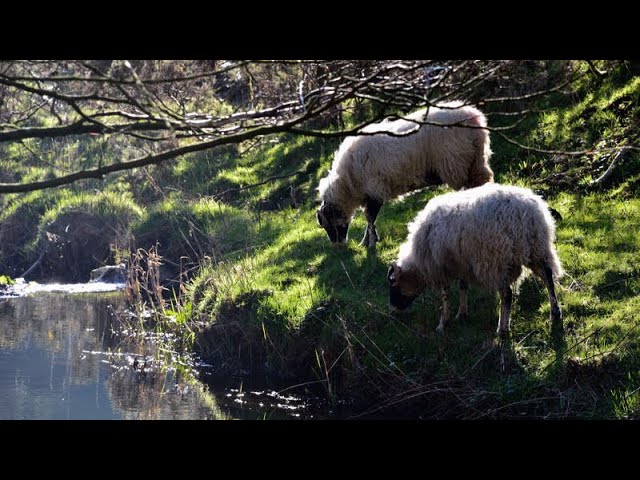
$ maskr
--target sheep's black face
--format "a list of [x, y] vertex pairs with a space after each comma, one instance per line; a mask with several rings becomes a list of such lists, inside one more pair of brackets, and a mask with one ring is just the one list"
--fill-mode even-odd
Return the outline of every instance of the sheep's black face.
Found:
[[332, 243], [346, 243], [349, 225], [349, 221], [342, 211], [332, 204], [327, 203], [323, 203], [317, 212], [317, 218], [319, 225], [325, 229]]
[[397, 309], [403, 310], [410, 306], [413, 301], [419, 296], [420, 290], [417, 284], [416, 286], [411, 278], [406, 278], [401, 269], [394, 261], [388, 271], [387, 279], [389, 283], [390, 304]]
[[390, 287], [390, 302], [392, 306], [400, 310], [403, 310], [410, 306], [417, 297], [417, 295], [407, 296], [403, 295], [399, 287]]

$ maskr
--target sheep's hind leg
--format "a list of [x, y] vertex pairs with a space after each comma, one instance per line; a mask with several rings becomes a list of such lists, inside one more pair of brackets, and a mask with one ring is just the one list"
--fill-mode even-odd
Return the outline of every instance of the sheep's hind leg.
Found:
[[365, 207], [365, 215], [368, 223], [365, 232], [365, 234], [360, 244], [367, 247], [373, 247], [379, 239], [379, 237], [374, 224], [381, 208], [384, 202], [368, 197], [367, 196]]
[[543, 264], [542, 268], [543, 274], [543, 278], [546, 284], [548, 292], [550, 305], [550, 319], [552, 330], [557, 331], [562, 331], [563, 327], [562, 320], [562, 313], [559, 306], [554, 286], [553, 274], [551, 269], [547, 264]]
[[449, 303], [448, 299], [449, 295], [449, 288], [443, 288], [441, 292], [442, 300], [443, 303], [438, 325], [436, 329], [437, 333], [444, 333], [444, 325], [448, 322], [449, 314]]
[[509, 334], [510, 326], [510, 315], [512, 303], [512, 291], [509, 285], [507, 285], [500, 290], [501, 304], [500, 309], [499, 324], [497, 332], [502, 339], [508, 338]]
[[467, 316], [467, 303], [468, 283], [463, 280], [459, 280], [459, 308], [455, 318], [456, 321], [464, 320]]

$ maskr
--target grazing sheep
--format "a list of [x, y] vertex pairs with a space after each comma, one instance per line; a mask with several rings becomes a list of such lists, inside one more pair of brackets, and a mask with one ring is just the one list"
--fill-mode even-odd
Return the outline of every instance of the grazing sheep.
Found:
[[554, 247], [555, 235], [555, 224], [546, 203], [529, 189], [492, 183], [464, 191], [445, 194], [432, 199], [410, 224], [407, 241], [400, 246], [398, 259], [389, 267], [390, 301], [395, 308], [404, 309], [427, 287], [442, 290], [443, 307], [437, 330], [442, 332], [449, 315], [448, 296], [450, 283], [458, 278], [460, 285], [460, 303], [457, 318], [467, 314], [467, 289], [470, 282], [501, 293], [501, 300], [498, 333], [502, 336], [508, 335], [512, 300], [511, 286], [521, 274], [523, 265], [529, 268], [546, 283], [551, 307], [550, 319], [554, 328], [562, 329], [562, 316], [554, 288], [554, 278], [562, 275], [563, 271]]
[[[349, 224], [357, 208], [363, 206], [368, 224], [361, 244], [371, 247], [379, 240], [374, 223], [383, 203], [400, 195], [426, 186], [444, 183], [457, 190], [464, 187], [471, 188], [493, 180], [493, 173], [488, 163], [491, 154], [489, 135], [485, 116], [476, 108], [464, 105], [460, 102], [450, 102], [417, 111], [402, 119], [371, 124], [362, 130], [367, 133], [382, 132], [402, 134], [415, 129], [415, 133], [399, 136], [382, 134], [347, 137], [336, 152], [333, 164], [327, 176], [321, 180], [318, 189], [322, 203], [317, 212], [318, 223], [326, 230], [331, 242], [346, 243]], [[439, 125], [415, 123], [425, 121]]]

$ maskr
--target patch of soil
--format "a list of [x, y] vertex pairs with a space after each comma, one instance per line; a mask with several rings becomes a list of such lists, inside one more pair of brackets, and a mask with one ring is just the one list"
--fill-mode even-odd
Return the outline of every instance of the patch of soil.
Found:
[[260, 321], [256, 321], [254, 313], [256, 307], [262, 299], [270, 294], [265, 291], [252, 291], [241, 295], [233, 301], [226, 301], [220, 306], [214, 322], [203, 328], [196, 336], [196, 346], [207, 362], [213, 364], [215, 369], [219, 371], [227, 371], [235, 373], [239, 370], [251, 370], [263, 368], [266, 357], [265, 340]]
[[[33, 222], [26, 222], [21, 215], [13, 215], [4, 220], [0, 225], [0, 271], [12, 277], [16, 277], [29, 267], [29, 261], [25, 256], [24, 247], [34, 238], [37, 233], [37, 225]], [[33, 262], [37, 256], [31, 261]]]
[[48, 280], [53, 279], [63, 282], [88, 282], [91, 270], [112, 262], [112, 253], [111, 246], [124, 236], [117, 225], [111, 225], [102, 218], [82, 211], [74, 211], [63, 214], [51, 225], [47, 228], [46, 237], [40, 241], [41, 248], [46, 248], [46, 252], [41, 263], [41, 268], [34, 270], [34, 277]]

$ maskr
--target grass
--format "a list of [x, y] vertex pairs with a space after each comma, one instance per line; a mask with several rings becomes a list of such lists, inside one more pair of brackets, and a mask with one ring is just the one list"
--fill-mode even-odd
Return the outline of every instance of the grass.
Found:
[[123, 193], [105, 192], [77, 192], [63, 191], [60, 197], [54, 206], [48, 209], [41, 218], [41, 225], [44, 226], [52, 223], [63, 214], [71, 211], [80, 210], [84, 210], [102, 218], [113, 217], [120, 219], [127, 223], [131, 223], [134, 219], [143, 216], [143, 209], [134, 202], [131, 196]]
[[[15, 276], [26, 270], [39, 257], [43, 268], [33, 274], [55, 277], [68, 281], [78, 281], [88, 277], [89, 271], [111, 257], [112, 261], [118, 261], [124, 250], [128, 248], [130, 225], [144, 215], [144, 211], [127, 192], [103, 191], [85, 191], [66, 189], [60, 189], [49, 192], [34, 192], [21, 196], [15, 196], [6, 200], [7, 204], [0, 217], [0, 269]], [[46, 249], [46, 256], [39, 256]]]
[[[243, 356], [237, 342], [262, 340], [264, 346], [258, 353], [245, 346], [254, 357], [240, 364], [257, 368], [265, 361], [276, 368], [300, 369], [300, 342], [309, 346], [305, 360], [316, 378], [331, 381], [351, 395], [370, 393], [383, 378], [390, 392], [384, 400], [389, 403], [404, 392], [401, 404], [411, 404], [411, 394], [426, 401], [433, 383], [453, 388], [455, 381], [472, 399], [458, 405], [452, 412], [431, 411], [430, 415], [472, 415], [475, 407], [490, 416], [569, 416], [606, 418], [637, 415], [636, 402], [629, 399], [640, 360], [637, 338], [639, 325], [640, 266], [636, 253], [640, 248], [637, 232], [640, 220], [640, 201], [593, 195], [586, 197], [565, 193], [549, 202], [564, 216], [558, 227], [558, 250], [567, 274], [561, 281], [558, 291], [566, 329], [563, 345], [554, 345], [548, 328], [549, 307], [543, 283], [530, 275], [522, 281], [514, 305], [510, 346], [500, 345], [495, 336], [498, 312], [497, 296], [472, 287], [469, 319], [463, 324], [452, 324], [444, 339], [436, 334], [438, 299], [432, 291], [406, 312], [389, 314], [387, 304], [386, 270], [405, 234], [405, 221], [433, 192], [423, 192], [386, 206], [380, 219], [381, 242], [376, 252], [367, 251], [352, 239], [344, 249], [331, 246], [321, 229], [316, 228], [312, 209], [290, 210], [287, 215], [293, 227], [276, 238], [272, 244], [235, 261], [205, 268], [193, 285], [192, 294], [208, 282], [216, 288], [198, 296], [193, 308], [201, 318], [213, 318], [213, 324], [229, 322], [242, 323], [242, 335], [232, 336], [233, 357]], [[373, 379], [368, 386], [348, 377], [361, 368]], [[359, 216], [350, 231], [360, 233], [365, 225]], [[488, 401], [495, 412], [482, 410]], [[451, 397], [433, 405], [451, 404]], [[282, 221], [275, 213], [269, 221]], [[219, 350], [228, 360], [229, 351]]]
[[[548, 193], [579, 190], [585, 194], [589, 191], [591, 182], [605, 171], [612, 159], [611, 152], [624, 145], [637, 145], [640, 141], [640, 78], [628, 73], [625, 68], [620, 68], [603, 79], [596, 79], [587, 75], [577, 82], [576, 89], [571, 98], [555, 94], [540, 100], [541, 113], [531, 116], [520, 125], [519, 129], [508, 133], [522, 144], [557, 150], [580, 151], [593, 149], [605, 152], [575, 156], [561, 155], [543, 155], [535, 152], [521, 151], [498, 136], [492, 137], [496, 160], [495, 164], [499, 182], [514, 183], [521, 179], [528, 179], [535, 187]], [[637, 193], [640, 165], [640, 154], [635, 150], [619, 165], [612, 179], [613, 186]], [[499, 118], [495, 126], [501, 126]]]
[[[180, 285], [186, 295], [154, 304], [162, 316], [152, 329], [182, 337], [181, 349], [199, 351], [223, 372], [264, 372], [289, 386], [299, 383], [322, 392], [332, 400], [353, 399], [361, 414], [431, 418], [640, 418], [640, 317], [640, 270], [638, 229], [640, 221], [640, 154], [630, 151], [606, 187], [595, 191], [589, 184], [605, 170], [612, 158], [606, 155], [552, 156], [520, 150], [492, 135], [493, 165], [497, 181], [536, 189], [563, 217], [557, 228], [557, 249], [567, 275], [559, 282], [558, 293], [566, 330], [561, 341], [554, 341], [549, 332], [549, 306], [544, 284], [531, 275], [522, 279], [514, 301], [511, 340], [500, 343], [495, 333], [499, 308], [497, 294], [471, 287], [469, 319], [449, 325], [445, 337], [435, 333], [440, 298], [428, 291], [407, 312], [393, 313], [388, 310], [387, 268], [407, 234], [406, 225], [429, 199], [448, 190], [443, 187], [417, 192], [385, 204], [377, 223], [382, 239], [374, 251], [358, 246], [366, 224], [360, 212], [350, 227], [350, 240], [344, 248], [332, 246], [316, 222], [316, 186], [330, 165], [339, 141], [281, 135], [255, 142], [187, 156], [162, 167], [147, 169], [134, 180], [122, 175], [97, 196], [58, 191], [46, 201], [39, 195], [11, 197], [1, 219], [27, 212], [43, 226], [68, 210], [89, 204], [98, 212], [129, 215], [136, 246], [148, 250], [159, 241], [158, 252], [176, 276], [188, 258], [191, 282]], [[618, 148], [626, 144], [639, 144], [640, 80], [619, 69], [602, 78], [582, 77], [573, 96], [552, 95], [539, 101], [540, 114], [534, 114], [509, 134], [519, 142], [552, 149]]]
[[8, 195], [4, 198], [0, 199], [4, 204], [0, 214], [0, 272], [6, 273], [15, 277], [25, 270], [31, 262], [35, 261], [35, 254], [29, 247], [37, 237], [40, 220], [47, 210], [54, 207], [59, 198], [64, 195], [64, 190], [56, 190], [45, 195], [41, 192], [34, 192], [24, 195]]
[[[637, 257], [640, 201], [635, 196], [638, 157], [632, 154], [609, 191], [601, 193], [549, 183], [552, 174], [574, 175], [583, 188], [593, 177], [584, 173], [605, 161], [587, 157], [551, 162], [549, 158], [520, 151], [512, 163], [504, 162], [502, 141], [494, 144], [497, 180], [543, 191], [549, 203], [565, 217], [558, 225], [557, 248], [567, 274], [561, 281], [558, 290], [566, 330], [562, 342], [553, 342], [549, 329], [549, 305], [543, 283], [531, 275], [522, 280], [514, 304], [511, 342], [504, 344], [496, 339], [498, 295], [472, 287], [470, 294], [471, 315], [464, 324], [451, 324], [445, 339], [435, 333], [440, 299], [429, 291], [408, 312], [389, 313], [386, 271], [406, 233], [406, 225], [431, 197], [447, 190], [443, 188], [417, 193], [384, 205], [378, 224], [383, 239], [372, 252], [357, 245], [366, 225], [362, 214], [358, 214], [350, 229], [350, 241], [346, 248], [334, 248], [316, 224], [312, 199], [260, 215], [270, 234], [255, 233], [255, 248], [232, 258], [222, 257], [203, 268], [189, 289], [195, 318], [207, 325], [199, 346], [219, 360], [246, 368], [288, 373], [318, 383], [329, 396], [347, 396], [368, 403], [371, 410], [445, 418], [543, 417], [624, 418], [638, 416], [638, 310], [640, 281]], [[623, 85], [605, 82], [576, 102], [557, 106], [521, 133], [542, 146], [576, 148], [603, 137], [609, 147], [629, 136], [636, 109], [627, 117], [608, 113], [628, 101], [626, 108], [636, 108], [639, 83], [634, 79]], [[236, 187], [270, 176], [277, 165], [281, 170], [294, 150], [279, 143], [269, 149], [258, 148], [229, 170], [222, 169], [218, 176]], [[301, 186], [314, 198], [312, 188], [330, 163], [332, 147], [321, 150], [318, 140], [299, 143], [296, 148], [320, 155], [319, 170]], [[229, 199], [252, 210], [278, 187], [270, 184]]]

